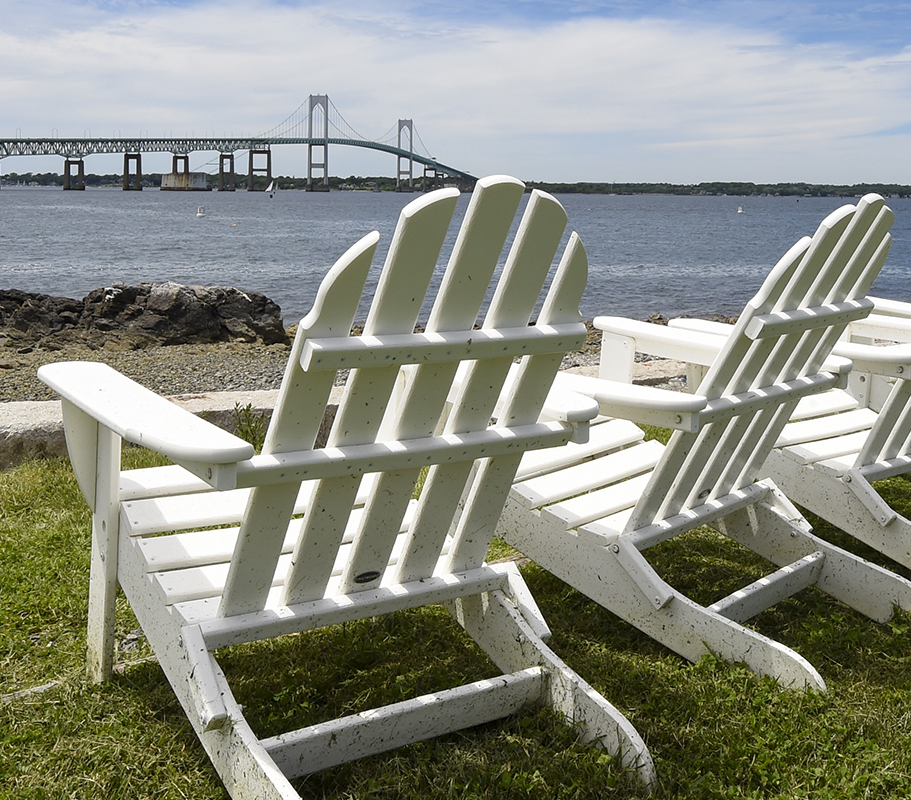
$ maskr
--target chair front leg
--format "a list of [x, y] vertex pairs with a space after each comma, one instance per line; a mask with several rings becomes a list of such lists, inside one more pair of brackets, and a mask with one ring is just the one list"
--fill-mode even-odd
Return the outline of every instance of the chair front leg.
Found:
[[115, 604], [118, 581], [119, 480], [120, 473], [121, 438], [103, 425], [98, 424], [94, 511], [92, 517], [92, 539], [87, 634], [87, 670], [90, 681], [98, 682], [109, 680], [113, 673], [114, 651]]

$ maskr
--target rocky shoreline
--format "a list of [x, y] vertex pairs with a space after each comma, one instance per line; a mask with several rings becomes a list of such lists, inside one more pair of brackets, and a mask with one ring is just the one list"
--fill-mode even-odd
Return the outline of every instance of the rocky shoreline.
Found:
[[[16, 290], [0, 290], [0, 403], [57, 400], [56, 395], [37, 379], [37, 369], [45, 363], [72, 360], [102, 361], [163, 396], [274, 390], [279, 388], [290, 352], [293, 329], [283, 329], [280, 308], [265, 296], [228, 287], [185, 286], [169, 282], [162, 284], [116, 285], [91, 292], [82, 300], [27, 293]], [[589, 336], [581, 349], [566, 356], [562, 368], [595, 372], [600, 356], [600, 333], [589, 324]], [[642, 382], [661, 384], [680, 370], [658, 362], [637, 372]], [[650, 320], [659, 323], [666, 321], [656, 315]]]
[[[265, 296], [226, 287], [198, 287], [167, 283], [130, 286], [119, 284], [92, 292], [82, 300], [26, 293], [15, 290], [0, 290], [0, 403], [55, 400], [57, 396], [37, 379], [37, 369], [45, 363], [73, 360], [102, 361], [158, 393], [169, 396], [218, 392], [275, 390], [279, 387], [289, 355], [293, 329], [284, 330], [279, 307]], [[597, 366], [601, 335], [592, 328], [581, 351], [567, 355], [563, 368]]]

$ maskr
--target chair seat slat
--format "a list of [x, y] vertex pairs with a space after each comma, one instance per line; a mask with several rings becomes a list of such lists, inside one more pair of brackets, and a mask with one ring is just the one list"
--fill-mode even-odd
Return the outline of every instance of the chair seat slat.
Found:
[[776, 447], [787, 447], [820, 439], [840, 436], [861, 431], [868, 431], [876, 421], [878, 415], [870, 409], [864, 408], [843, 413], [792, 422], [786, 425], [776, 442]]
[[822, 440], [817, 440], [783, 448], [785, 452], [792, 458], [802, 463], [807, 464], [823, 461], [846, 455], [856, 456], [866, 440], [867, 436], [866, 430]]
[[841, 389], [834, 389], [827, 392], [815, 395], [809, 395], [801, 399], [791, 417], [792, 422], [814, 417], [834, 414], [858, 408], [858, 401], [847, 392]]
[[631, 448], [609, 454], [593, 460], [583, 461], [573, 466], [559, 471], [520, 482], [514, 485], [514, 492], [521, 496], [528, 507], [540, 507], [578, 495], [601, 486], [617, 482], [652, 469], [657, 463], [664, 449], [662, 445], [654, 440]]
[[593, 521], [633, 507], [648, 483], [651, 474], [643, 474], [547, 507], [542, 510], [542, 517], [559, 524], [566, 530], [584, 525]]
[[[203, 562], [200, 566], [150, 571], [151, 576], [161, 588], [164, 601], [169, 605], [196, 599], [220, 596], [225, 586], [230, 558], [221, 561], [222, 552], [208, 552], [208, 559], [196, 558]], [[278, 561], [271, 585], [275, 587], [283, 584], [288, 574], [291, 564], [290, 552], [295, 542], [294, 536], [288, 536]], [[350, 532], [344, 537], [343, 544], [339, 547], [329, 578], [339, 578], [348, 562], [354, 537]], [[397, 563], [403, 544], [401, 534], [406, 530], [411, 518], [410, 513], [403, 522], [385, 567]], [[347, 530], [356, 529], [357, 519], [353, 519]], [[448, 547], [444, 544], [442, 551]]]
[[582, 443], [570, 443], [560, 448], [545, 449], [527, 452], [523, 457], [517, 475], [517, 480], [523, 480], [610, 452], [628, 447], [644, 440], [645, 435], [641, 428], [626, 420], [602, 418], [590, 426], [588, 442]]

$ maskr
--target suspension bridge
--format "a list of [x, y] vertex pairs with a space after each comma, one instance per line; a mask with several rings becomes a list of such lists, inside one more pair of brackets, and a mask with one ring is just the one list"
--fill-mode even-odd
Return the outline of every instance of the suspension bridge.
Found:
[[124, 154], [123, 189], [142, 189], [141, 155], [145, 153], [172, 153], [172, 173], [163, 176], [162, 189], [182, 189], [205, 188], [205, 174], [189, 172], [189, 154], [196, 152], [213, 152], [218, 154], [218, 189], [231, 192], [235, 189], [234, 155], [245, 150], [248, 154], [247, 190], [254, 189], [254, 176], [261, 175], [272, 181], [272, 148], [279, 145], [306, 145], [308, 149], [307, 191], [329, 191], [329, 145], [360, 147], [390, 153], [396, 157], [396, 190], [413, 192], [415, 184], [415, 163], [423, 167], [422, 184], [425, 189], [441, 185], [444, 178], [471, 185], [477, 179], [468, 173], [440, 162], [430, 155], [420, 139], [412, 119], [401, 119], [380, 137], [371, 140], [357, 132], [345, 119], [326, 95], [310, 95], [307, 101], [276, 127], [255, 136], [188, 137], [37, 138], [0, 139], [0, 159], [13, 156], [56, 155], [64, 158], [64, 189], [85, 189], [84, 158], [96, 154]]

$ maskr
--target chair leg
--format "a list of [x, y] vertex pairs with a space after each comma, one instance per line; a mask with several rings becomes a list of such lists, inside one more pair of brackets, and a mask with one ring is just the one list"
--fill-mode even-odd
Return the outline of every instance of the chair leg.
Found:
[[747, 510], [738, 512], [718, 521], [720, 529], [732, 539], [779, 566], [796, 560], [817, 551], [825, 554], [825, 562], [815, 585], [828, 594], [878, 622], [883, 622], [891, 618], [895, 606], [911, 610], [911, 582], [892, 572], [864, 560], [815, 536], [801, 526], [795, 525], [792, 519], [800, 513], [777, 488], [773, 487], [772, 499], [755, 505], [752, 520]]
[[641, 576], [636, 580], [608, 547], [582, 539], [573, 533], [564, 531], [542, 519], [537, 512], [524, 509], [510, 499], [496, 534], [543, 567], [607, 609], [688, 660], [695, 661], [710, 651], [729, 661], [744, 663], [759, 675], [769, 675], [788, 688], [812, 688], [825, 692], [825, 682], [809, 662], [791, 649], [693, 602], [668, 586], [645, 560], [640, 568], [647, 570], [650, 583], [661, 587], [671, 598], [659, 608], [641, 590]]
[[[784, 456], [773, 451], [767, 463], [771, 468], [770, 473], [779, 485], [787, 488], [789, 499], [822, 517], [835, 526], [876, 550], [906, 567], [911, 568], [911, 521], [900, 515], [896, 515], [885, 525], [881, 524], [869, 507], [863, 503], [856, 491], [852, 491], [840, 478], [816, 478], [812, 467], [803, 466]], [[867, 484], [869, 491], [875, 494], [875, 489]]]
[[250, 726], [213, 654], [207, 649], [196, 628], [180, 626], [176, 619], [163, 620], [152, 615], [143, 615], [155, 590], [147, 588], [147, 594], [133, 597], [143, 629], [159, 659], [160, 665], [228, 793], [235, 798], [256, 798], [260, 800], [299, 800], [300, 796], [264, 747]]
[[[508, 673], [532, 666], [543, 666], [550, 675], [542, 701], [557, 710], [571, 726], [578, 726], [584, 743], [596, 743], [617, 757], [624, 766], [633, 769], [643, 784], [652, 788], [656, 779], [654, 763], [642, 738], [622, 713], [607, 701], [559, 658], [540, 638], [513, 600], [499, 590], [485, 595], [459, 600], [447, 605], [458, 621], [501, 670]], [[517, 571], [510, 578], [510, 584], [520, 584], [522, 580]]]
[[98, 682], [110, 679], [113, 674], [115, 609], [118, 572], [118, 505], [121, 439], [103, 425], [98, 425], [94, 507], [92, 519], [92, 539], [87, 630], [87, 672], [90, 680]]

